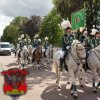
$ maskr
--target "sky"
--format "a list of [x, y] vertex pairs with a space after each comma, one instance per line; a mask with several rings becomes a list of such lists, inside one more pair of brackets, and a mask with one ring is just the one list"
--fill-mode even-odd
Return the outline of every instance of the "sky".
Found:
[[43, 16], [47, 15], [48, 13], [52, 8], [53, 7], [52, 0], [0, 0], [0, 37], [3, 33], [3, 28], [4, 30], [5, 26], [9, 25], [9, 24], [12, 20], [14, 17], [19, 16], [25, 16], [30, 17], [32, 15], [38, 15], [42, 17]]

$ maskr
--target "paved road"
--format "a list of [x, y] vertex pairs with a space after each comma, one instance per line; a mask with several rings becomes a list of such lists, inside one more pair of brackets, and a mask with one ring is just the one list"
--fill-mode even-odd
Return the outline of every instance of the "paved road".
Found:
[[[35, 65], [33, 68], [33, 65], [30, 65], [26, 66], [27, 69], [30, 73], [27, 77], [28, 90], [26, 94], [27, 95], [24, 95], [18, 98], [18, 100], [73, 100], [73, 99], [70, 95], [70, 89], [69, 91], [70, 85], [66, 85], [67, 81], [66, 83], [67, 77], [66, 79], [67, 74], [65, 73], [63, 73], [61, 82], [62, 86], [61, 85], [61, 90], [58, 90], [56, 86], [55, 81], [56, 77], [54, 73], [51, 72], [50, 68], [47, 68], [43, 66], [41, 67], [41, 71], [38, 71]], [[78, 85], [78, 93], [79, 97], [78, 100], [100, 100], [100, 89], [99, 89], [97, 94], [94, 94], [92, 91], [91, 84], [88, 84], [83, 87], [85, 88], [82, 88]], [[13, 67], [10, 66], [17, 67], [19, 67], [16, 64], [16, 59], [13, 55], [11, 56], [0, 56], [0, 63], [2, 63], [2, 66], [4, 70], [6, 70]], [[11, 98], [10, 97], [5, 95], [2, 90], [3, 88], [3, 81], [4, 83], [3, 77], [4, 76], [0, 75], [0, 100], [11, 100]], [[88, 79], [92, 78], [91, 77], [90, 75]], [[0, 71], [2, 70], [0, 66]], [[78, 82], [76, 83], [78, 84]]]

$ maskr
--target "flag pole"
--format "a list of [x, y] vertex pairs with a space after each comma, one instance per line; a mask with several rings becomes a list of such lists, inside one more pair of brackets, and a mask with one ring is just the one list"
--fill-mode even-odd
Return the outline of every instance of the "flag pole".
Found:
[[84, 1], [84, 9], [85, 17], [84, 26], [86, 29], [86, 1]]

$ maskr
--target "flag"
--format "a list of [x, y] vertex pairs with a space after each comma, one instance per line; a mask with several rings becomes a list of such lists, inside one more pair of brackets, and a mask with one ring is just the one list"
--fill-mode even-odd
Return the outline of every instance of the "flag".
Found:
[[74, 30], [80, 28], [80, 27], [84, 27], [85, 25], [85, 17], [86, 19], [85, 9], [82, 9], [76, 12], [72, 13], [71, 18], [72, 29]]

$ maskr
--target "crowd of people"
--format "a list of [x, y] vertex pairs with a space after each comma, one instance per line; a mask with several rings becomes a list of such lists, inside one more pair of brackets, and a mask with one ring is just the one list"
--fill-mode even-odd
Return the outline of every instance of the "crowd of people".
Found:
[[[63, 56], [61, 56], [60, 60], [61, 72], [62, 70], [62, 66], [63, 62], [65, 62], [65, 60], [66, 56], [68, 60], [68, 52], [70, 52], [71, 46], [72, 41], [75, 39], [79, 40], [84, 46], [86, 51], [86, 60], [88, 56], [88, 52], [93, 48], [98, 47], [96, 46], [100, 45], [100, 33], [96, 28], [95, 30], [94, 25], [92, 30], [91, 28], [91, 33], [88, 33], [87, 28], [83, 27], [85, 28], [80, 28], [78, 33], [76, 32], [74, 32], [72, 31], [70, 22], [68, 20], [66, 21], [64, 20], [61, 24], [62, 27], [64, 31], [64, 34], [62, 38], [62, 48]], [[65, 67], [65, 63], [64, 64]]]
[[[67, 54], [68, 56], [68, 52], [70, 52], [71, 46], [71, 44], [74, 39], [78, 39], [84, 46], [86, 51], [87, 57], [88, 55], [88, 51], [89, 51], [93, 48], [97, 47], [100, 43], [100, 32], [96, 29], [93, 27], [93, 29], [91, 29], [91, 33], [88, 33], [87, 28], [80, 28], [79, 32], [77, 33], [72, 31], [70, 22], [67, 20], [68, 21], [64, 21], [61, 23], [61, 27], [62, 27], [64, 31], [64, 35], [62, 36], [61, 45], [62, 50], [63, 54], [63, 55], [60, 60], [60, 65], [61, 67], [63, 63], [66, 57], [67, 57], [68, 60]], [[32, 43], [30, 39], [26, 40], [24, 36], [24, 35], [23, 33], [19, 39], [18, 37], [18, 42], [17, 46], [18, 45], [17, 49], [20, 49], [20, 53], [24, 45], [25, 46], [32, 45], [33, 48], [37, 48], [42, 45], [42, 43], [41, 39], [40, 39], [38, 34], [36, 35], [35, 35], [33, 43]], [[49, 45], [48, 37], [47, 36], [44, 38], [43, 47], [45, 51], [46, 51]], [[77, 34], [79, 34], [78, 38], [77, 35]], [[45, 57], [45, 53], [44, 51], [44, 55]], [[62, 68], [61, 69], [62, 71]]]

